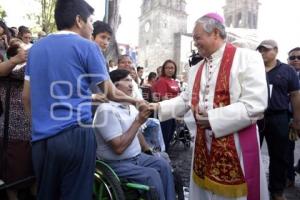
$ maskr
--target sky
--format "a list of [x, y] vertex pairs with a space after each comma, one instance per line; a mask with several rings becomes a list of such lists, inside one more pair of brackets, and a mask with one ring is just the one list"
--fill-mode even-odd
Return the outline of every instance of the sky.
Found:
[[[278, 57], [283, 61], [286, 61], [288, 51], [293, 48], [300, 45], [300, 27], [298, 27], [300, 16], [299, 8], [300, 4], [300, 0], [259, 0], [260, 3], [258, 21], [258, 32], [259, 40], [268, 39], [275, 39], [278, 43], [279, 49], [279, 53]], [[142, 0], [121, 0], [120, 11], [122, 22], [116, 35], [119, 43], [126, 43], [134, 46], [138, 45], [138, 18], [140, 15], [140, 7]], [[24, 20], [25, 13], [32, 12], [38, 9], [38, 5], [32, 0], [0, 0], [0, 5], [6, 10], [8, 17], [5, 19], [9, 26], [18, 26], [22, 24], [24, 25], [31, 26], [30, 22]], [[223, 7], [225, 3], [225, 0], [186, 0], [187, 4], [186, 10], [188, 14], [188, 32], [192, 32], [192, 30], [195, 20], [208, 12], [217, 12], [223, 16]], [[97, 20], [103, 20], [105, 0], [87, 0], [95, 9], [95, 14], [94, 18]]]

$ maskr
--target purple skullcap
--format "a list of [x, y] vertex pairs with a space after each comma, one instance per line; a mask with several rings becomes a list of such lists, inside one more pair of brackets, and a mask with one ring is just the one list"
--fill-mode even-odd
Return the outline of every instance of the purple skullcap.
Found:
[[224, 24], [224, 20], [223, 17], [222, 17], [217, 13], [211, 12], [206, 14], [202, 17], [207, 17], [212, 18], [221, 23]]

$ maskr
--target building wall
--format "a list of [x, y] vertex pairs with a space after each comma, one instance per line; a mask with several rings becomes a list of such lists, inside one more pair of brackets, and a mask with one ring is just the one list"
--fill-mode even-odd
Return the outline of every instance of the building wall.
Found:
[[225, 22], [227, 27], [239, 28], [243, 28], [256, 29], [257, 27], [258, 15], [258, 11], [259, 5], [258, 0], [226, 0], [226, 4], [224, 7], [224, 12]]
[[187, 32], [187, 15], [185, 11], [185, 1], [179, 0], [145, 0], [141, 8], [142, 13], [139, 19], [139, 36], [138, 59], [138, 64], [148, 69], [148, 71], [155, 71], [157, 67], [162, 65], [164, 61], [168, 59], [172, 59], [176, 61], [176, 62], [180, 61], [180, 57], [177, 51], [181, 52], [178, 48], [178, 34]]

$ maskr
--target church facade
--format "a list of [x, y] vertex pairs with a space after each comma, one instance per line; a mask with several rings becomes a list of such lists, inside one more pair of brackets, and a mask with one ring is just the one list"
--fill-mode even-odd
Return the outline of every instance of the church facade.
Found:
[[238, 28], [255, 29], [257, 28], [258, 14], [259, 3], [258, 0], [226, 0], [226, 5], [223, 7], [224, 11], [225, 23], [227, 27]]
[[[186, 0], [143, 0], [141, 7], [141, 15], [139, 18], [139, 35], [138, 58], [138, 65], [143, 66], [147, 72], [156, 71], [156, 68], [162, 65], [165, 60], [170, 59], [174, 60], [178, 66], [178, 74], [184, 72], [188, 67], [188, 58], [194, 48], [191, 33], [187, 33], [187, 14], [185, 10], [186, 4]], [[254, 48], [257, 42], [256, 27], [257, 29], [258, 11], [259, 5], [258, 0], [226, 0], [226, 4], [223, 8], [226, 27], [228, 27], [228, 36], [227, 40], [236, 44], [241, 47]]]
[[141, 15], [139, 19], [139, 36], [138, 59], [138, 65], [145, 67], [147, 71], [155, 71], [157, 67], [161, 66], [165, 60], [170, 59], [174, 60], [179, 66], [180, 60], [180, 53], [181, 35], [187, 34], [187, 13], [185, 12], [186, 0], [143, 0], [141, 7]]

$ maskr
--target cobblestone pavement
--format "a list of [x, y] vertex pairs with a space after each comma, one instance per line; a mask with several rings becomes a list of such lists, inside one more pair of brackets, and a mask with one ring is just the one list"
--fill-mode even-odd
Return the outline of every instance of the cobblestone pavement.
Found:
[[[182, 143], [177, 143], [170, 148], [170, 152], [169, 154], [171, 161], [172, 159], [172, 164], [176, 166], [176, 171], [177, 169], [182, 176], [185, 188], [189, 186], [190, 172], [192, 153], [192, 148], [188, 149], [184, 149], [184, 147]], [[285, 196], [287, 200], [300, 200], [300, 174], [296, 175], [295, 187], [289, 188], [288, 187], [285, 191]], [[262, 150], [262, 158], [265, 168], [267, 174], [268, 174], [268, 170], [269, 160], [267, 149], [265, 144], [264, 143]], [[296, 144], [295, 153], [295, 163], [300, 157], [300, 142], [299, 140]]]

